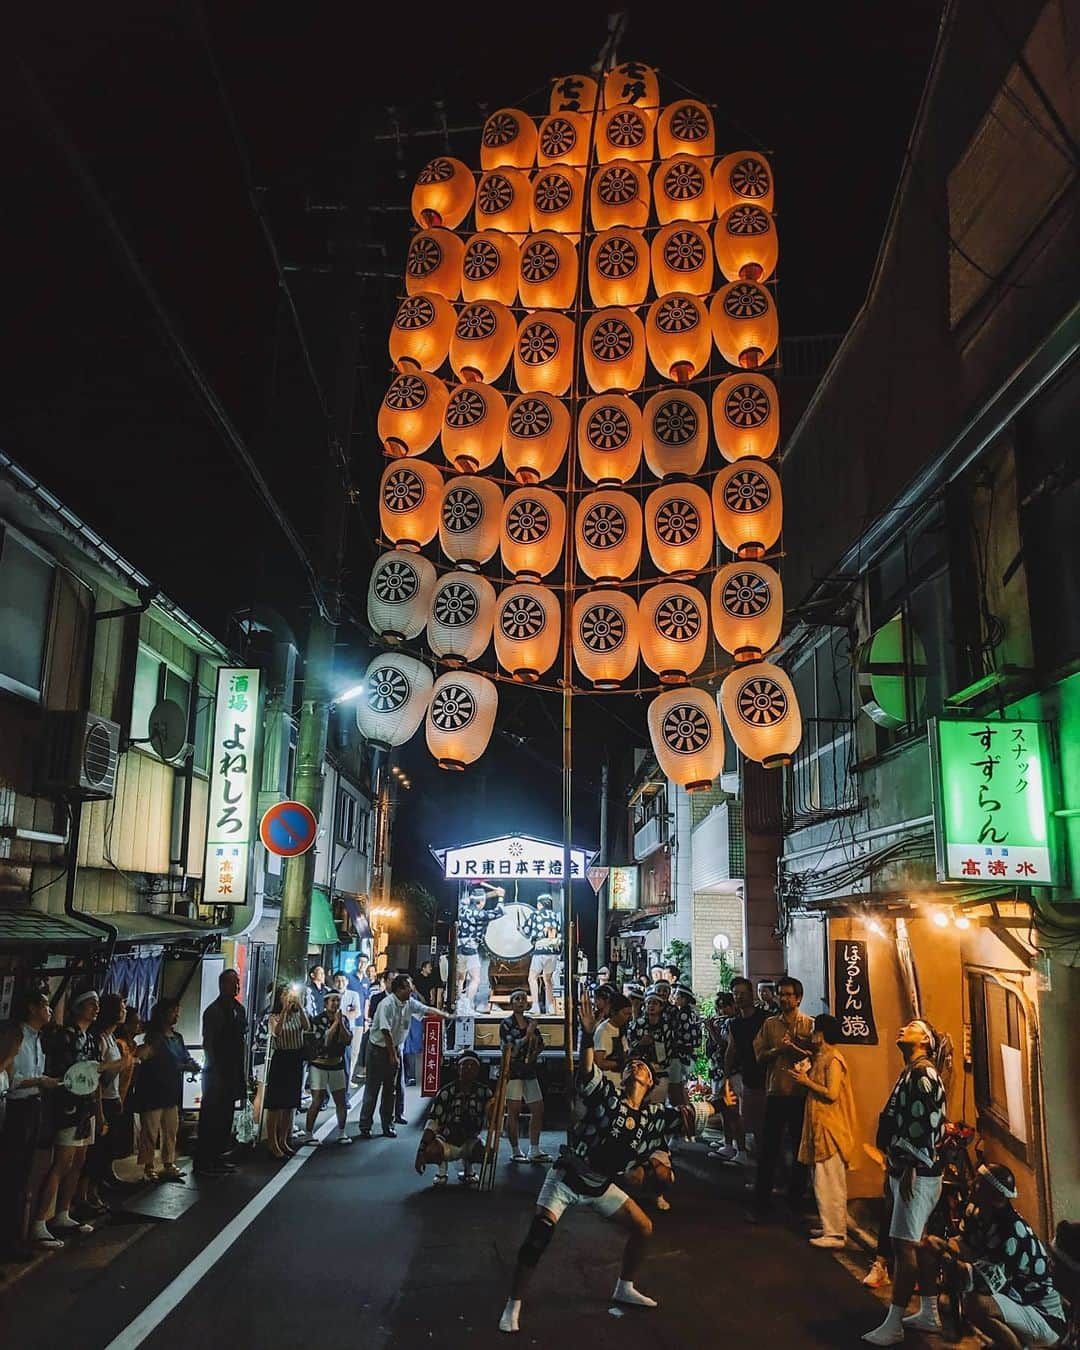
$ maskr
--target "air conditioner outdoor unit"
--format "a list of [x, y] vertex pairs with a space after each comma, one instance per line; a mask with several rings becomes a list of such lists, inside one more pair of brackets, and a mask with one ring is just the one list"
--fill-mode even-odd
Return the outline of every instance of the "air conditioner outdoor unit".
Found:
[[115, 794], [121, 727], [108, 719], [86, 710], [49, 712], [45, 726], [43, 759], [38, 787], [42, 795], [89, 800], [112, 798]]

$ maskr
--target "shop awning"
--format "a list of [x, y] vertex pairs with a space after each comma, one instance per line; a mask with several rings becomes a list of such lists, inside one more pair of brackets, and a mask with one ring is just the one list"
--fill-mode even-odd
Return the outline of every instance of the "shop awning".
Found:
[[225, 931], [223, 926], [200, 923], [194, 920], [171, 915], [157, 915], [134, 912], [111, 912], [95, 916], [117, 928], [117, 944], [121, 945], [130, 943], [173, 944], [216, 935]]
[[650, 915], [637, 911], [620, 913], [616, 911], [609, 916], [607, 936], [616, 936], [627, 939], [644, 937], [659, 926], [659, 915]]
[[24, 949], [29, 946], [48, 948], [50, 952], [63, 952], [82, 948], [105, 940], [105, 933], [68, 916], [51, 914], [29, 908], [0, 908], [0, 950], [10, 951]]
[[320, 946], [338, 943], [340, 938], [333, 916], [329, 898], [325, 890], [315, 886], [312, 892], [309, 932], [309, 946]]

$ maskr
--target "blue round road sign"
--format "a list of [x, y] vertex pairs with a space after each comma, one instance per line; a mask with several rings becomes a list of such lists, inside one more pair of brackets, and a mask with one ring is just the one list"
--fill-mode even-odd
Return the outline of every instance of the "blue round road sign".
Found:
[[268, 851], [281, 857], [295, 857], [306, 853], [315, 843], [318, 830], [318, 823], [315, 816], [307, 806], [295, 801], [283, 801], [272, 806], [264, 814], [260, 823], [260, 839]]

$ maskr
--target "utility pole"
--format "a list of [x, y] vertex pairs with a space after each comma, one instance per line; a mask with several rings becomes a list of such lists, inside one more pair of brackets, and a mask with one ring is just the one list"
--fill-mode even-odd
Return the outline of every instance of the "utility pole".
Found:
[[[609, 858], [608, 819], [609, 769], [608, 755], [605, 749], [601, 770], [598, 866], [607, 867]], [[597, 916], [596, 957], [597, 969], [606, 962], [606, 940], [608, 881], [606, 877], [597, 892]]]

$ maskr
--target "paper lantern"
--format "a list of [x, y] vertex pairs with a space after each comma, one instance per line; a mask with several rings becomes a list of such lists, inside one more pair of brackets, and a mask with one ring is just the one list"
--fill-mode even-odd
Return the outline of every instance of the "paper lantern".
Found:
[[783, 512], [781, 487], [779, 477], [764, 461], [750, 457], [744, 457], [728, 465], [717, 474], [712, 487], [713, 514], [717, 534], [724, 545], [742, 559], [760, 559], [779, 537], [782, 528]]
[[569, 111], [549, 115], [541, 121], [538, 131], [536, 160], [538, 169], [543, 169], [555, 164], [582, 167], [587, 163], [590, 119], [582, 114]]
[[714, 198], [717, 212], [722, 214], [730, 207], [743, 202], [750, 202], [770, 213], [774, 212], [774, 186], [771, 168], [766, 158], [756, 151], [740, 151], [728, 155], [717, 161], [713, 173]]
[[364, 691], [356, 705], [356, 722], [359, 732], [376, 748], [387, 750], [406, 743], [415, 733], [426, 713], [434, 682], [432, 672], [421, 661], [401, 653], [376, 655], [370, 663], [363, 680]]
[[573, 635], [573, 649], [576, 663], [583, 676], [597, 689], [608, 690], [618, 688], [635, 670], [638, 657], [638, 610], [633, 598], [624, 591], [611, 589], [594, 589], [580, 596], [574, 604], [572, 619]]
[[518, 265], [520, 246], [516, 238], [500, 230], [491, 229], [474, 234], [465, 245], [462, 266], [461, 294], [465, 301], [494, 300], [511, 307], [517, 300]]
[[758, 661], [777, 644], [781, 631], [783, 615], [783, 595], [780, 577], [771, 567], [759, 562], [738, 561], [720, 568], [712, 581], [710, 604], [714, 634], [722, 648], [732, 654], [738, 662]]
[[578, 265], [577, 250], [567, 237], [553, 230], [545, 230], [527, 237], [521, 247], [519, 261], [518, 288], [521, 305], [528, 309], [566, 309], [572, 306], [576, 298], [578, 279]]
[[639, 639], [642, 658], [664, 684], [684, 684], [705, 660], [708, 644], [708, 623], [705, 603], [701, 594], [693, 587], [675, 582], [668, 582], [647, 588], [639, 602]]
[[780, 428], [778, 395], [775, 385], [766, 375], [755, 372], [732, 374], [716, 385], [712, 400], [713, 434], [716, 443], [725, 460], [732, 461], [748, 456], [764, 459], [772, 455], [777, 446]]
[[593, 580], [605, 583], [621, 582], [635, 571], [640, 560], [642, 536], [642, 516], [640, 506], [634, 497], [624, 491], [602, 490], [584, 495], [577, 508], [575, 522], [578, 561], [583, 572]]
[[382, 534], [396, 548], [415, 551], [432, 540], [438, 530], [444, 480], [439, 470], [428, 461], [414, 460], [392, 463], [385, 468], [380, 481], [380, 522]]
[[521, 392], [542, 392], [560, 396], [570, 388], [573, 372], [575, 327], [571, 317], [552, 311], [538, 311], [525, 317], [519, 324], [514, 355], [514, 379]]
[[658, 219], [662, 225], [676, 220], [697, 221], [710, 221], [713, 215], [714, 199], [712, 180], [710, 175], [711, 160], [690, 155], [677, 155], [659, 162], [653, 176], [653, 198]]
[[712, 347], [712, 335], [708, 312], [702, 300], [692, 294], [676, 292], [663, 296], [649, 307], [646, 324], [646, 341], [652, 363], [662, 377], [685, 383], [707, 367]]
[[649, 163], [653, 155], [653, 133], [655, 114], [630, 105], [620, 105], [602, 112], [599, 116], [595, 139], [595, 155], [598, 163], [603, 164], [618, 159]]
[[499, 662], [517, 681], [534, 682], [553, 664], [559, 652], [561, 637], [561, 606], [555, 594], [545, 586], [533, 584], [519, 584], [507, 588], [498, 596], [494, 629], [495, 650]]
[[596, 171], [592, 180], [590, 203], [591, 218], [594, 229], [603, 230], [617, 225], [641, 229], [648, 223], [651, 197], [647, 166], [624, 159], [619, 159]]
[[521, 171], [505, 167], [483, 173], [477, 184], [475, 212], [476, 225], [480, 231], [494, 230], [514, 235], [522, 235], [528, 231], [532, 188], [529, 176]]
[[713, 253], [706, 227], [700, 223], [678, 220], [660, 228], [654, 235], [651, 246], [651, 263], [653, 282], [657, 296], [675, 292], [689, 293], [700, 296], [709, 294], [712, 290], [714, 271]]
[[551, 490], [531, 486], [514, 490], [508, 494], [503, 507], [500, 536], [500, 548], [503, 565], [520, 582], [536, 582], [553, 571], [562, 559], [566, 524], [566, 508], [562, 497]]
[[689, 580], [710, 564], [714, 547], [711, 508], [708, 493], [697, 484], [683, 482], [662, 485], [650, 493], [646, 501], [644, 513], [647, 544], [652, 561], [658, 570], [678, 579]]
[[740, 280], [759, 281], [767, 280], [775, 271], [778, 258], [778, 237], [773, 217], [761, 207], [751, 203], [743, 202], [729, 208], [719, 216], [713, 234], [716, 259], [722, 273], [728, 281]]
[[648, 722], [652, 747], [662, 774], [691, 793], [708, 790], [724, 767], [724, 740], [722, 724], [714, 699], [703, 690], [689, 688], [668, 691], [657, 696], [648, 707]]
[[660, 478], [678, 475], [693, 476], [702, 469], [708, 445], [708, 416], [704, 400], [690, 389], [664, 389], [650, 397], [643, 410], [642, 419], [644, 455], [650, 472]]
[[480, 675], [470, 672], [450, 672], [442, 675], [435, 681], [427, 711], [425, 723], [428, 748], [441, 769], [459, 771], [479, 759], [486, 749], [493, 731], [498, 705], [496, 684]]
[[602, 91], [604, 108], [610, 109], [623, 104], [629, 104], [655, 110], [659, 103], [659, 84], [656, 69], [638, 62], [629, 61], [616, 64], [605, 74]]
[[802, 738], [802, 724], [796, 693], [786, 673], [776, 665], [766, 662], [757, 662], [736, 668], [722, 682], [719, 698], [725, 721], [735, 743], [746, 758], [761, 763], [764, 768], [774, 768], [788, 765]]
[[416, 637], [423, 631], [436, 582], [435, 567], [423, 555], [397, 550], [382, 554], [372, 571], [368, 589], [367, 610], [369, 624], [384, 642], [395, 643]]
[[510, 404], [502, 448], [504, 465], [519, 483], [531, 484], [550, 478], [560, 465], [567, 449], [571, 424], [570, 412], [560, 400], [548, 394], [521, 394]]
[[532, 118], [520, 110], [511, 108], [501, 108], [489, 115], [484, 124], [481, 134], [480, 163], [483, 170], [505, 167], [528, 170], [535, 163], [537, 144], [537, 132]]
[[601, 486], [625, 483], [635, 476], [640, 462], [642, 442], [642, 421], [640, 409], [627, 395], [605, 394], [588, 400], [583, 404], [578, 421], [578, 454], [580, 466], [586, 477]]
[[549, 99], [549, 112], [554, 113], [568, 111], [588, 113], [595, 109], [598, 90], [596, 80], [587, 75], [570, 75], [557, 78], [553, 83]]
[[533, 180], [529, 217], [532, 232], [555, 230], [566, 235], [576, 246], [579, 242], [582, 219], [583, 176], [579, 170], [562, 164], [538, 171]]
[[462, 240], [448, 229], [433, 228], [420, 231], [414, 235], [410, 244], [405, 267], [405, 279], [406, 291], [410, 296], [433, 292], [451, 301], [459, 297], [461, 281], [461, 269], [464, 247]]
[[429, 161], [418, 177], [412, 193], [411, 206], [413, 218], [424, 229], [442, 225], [451, 230], [459, 226], [473, 206], [475, 182], [471, 169], [458, 159], [448, 156], [441, 156]]
[[590, 316], [584, 327], [583, 338], [584, 367], [588, 383], [594, 392], [601, 393], [611, 390], [625, 391], [637, 389], [643, 381], [645, 370], [646, 345], [642, 323], [629, 309], [618, 307], [600, 309]]
[[447, 558], [466, 570], [474, 570], [492, 557], [497, 549], [503, 500], [501, 492], [496, 483], [484, 477], [466, 475], [449, 479], [445, 486], [440, 513], [439, 533], [440, 547]]
[[491, 638], [496, 599], [493, 585], [481, 575], [459, 570], [445, 573], [434, 586], [430, 604], [430, 615], [427, 622], [427, 638], [430, 649], [447, 666], [455, 667], [475, 661], [483, 655]]
[[596, 235], [590, 246], [588, 260], [588, 279], [590, 293], [594, 306], [639, 306], [645, 299], [649, 284], [649, 254], [643, 233], [620, 226], [606, 230]]
[[408, 295], [399, 306], [392, 325], [389, 343], [390, 356], [397, 369], [402, 372], [413, 370], [436, 371], [446, 359], [450, 338], [456, 319], [454, 308], [444, 297], [434, 292]]
[[504, 397], [499, 391], [486, 384], [472, 383], [459, 386], [450, 394], [443, 417], [441, 440], [445, 458], [461, 472], [474, 473], [490, 466], [498, 458], [505, 429], [507, 410]]
[[702, 157], [712, 157], [715, 152], [715, 131], [712, 113], [705, 104], [693, 99], [682, 99], [664, 107], [659, 114], [656, 131], [658, 155], [663, 158], [686, 154]]
[[494, 383], [506, 368], [513, 350], [516, 331], [515, 321], [508, 307], [495, 300], [472, 301], [461, 308], [450, 343], [449, 355], [452, 368], [461, 380]]
[[710, 305], [710, 316], [714, 340], [722, 357], [729, 365], [754, 369], [771, 359], [775, 353], [779, 338], [778, 316], [772, 296], [765, 287], [753, 282], [739, 280], [731, 283], [716, 292]]
[[446, 387], [439, 378], [418, 370], [395, 376], [380, 406], [377, 422], [377, 430], [386, 455], [393, 458], [423, 454], [433, 443], [441, 426], [448, 396]]

